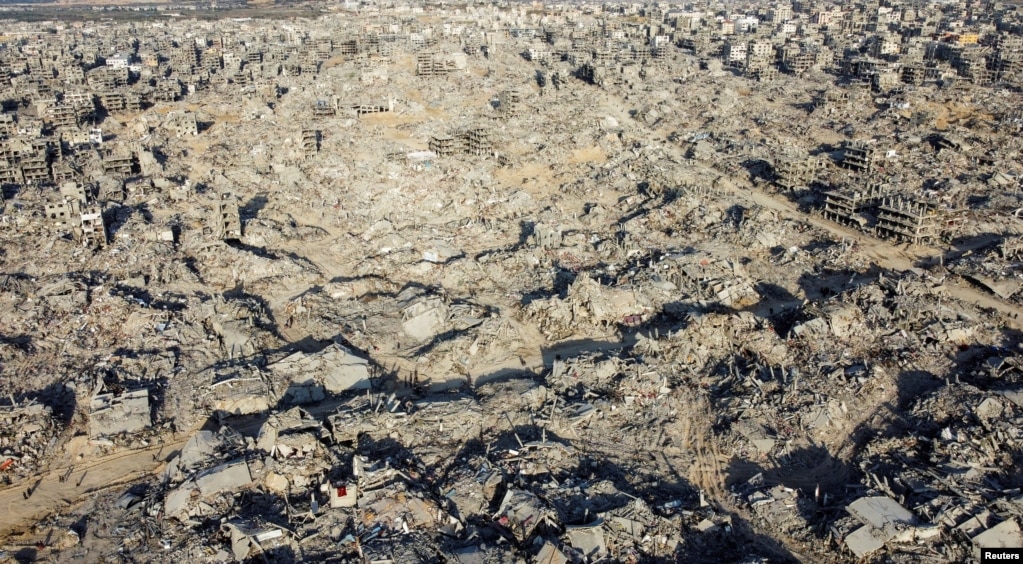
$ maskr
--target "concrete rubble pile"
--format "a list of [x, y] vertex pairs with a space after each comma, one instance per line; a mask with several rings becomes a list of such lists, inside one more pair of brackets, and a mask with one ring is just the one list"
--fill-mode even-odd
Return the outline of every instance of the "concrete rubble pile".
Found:
[[[247, 508], [236, 505], [241, 520], [224, 521], [220, 530], [230, 531], [230, 549], [235, 554], [258, 548], [272, 553], [298, 538], [304, 554], [315, 554], [322, 532], [364, 557], [428, 561], [442, 552], [462, 559], [489, 553], [510, 541], [533, 555], [562, 554], [566, 558], [599, 558], [602, 554], [616, 559], [679, 552], [692, 555], [720, 547], [712, 539], [734, 534], [744, 519], [783, 529], [809, 546], [843, 542], [855, 555], [923, 540], [947, 557], [966, 549], [942, 539], [940, 520], [903, 508], [915, 466], [908, 464], [895, 476], [868, 469], [876, 457], [891, 471], [891, 460], [905, 460], [907, 455], [885, 455], [869, 442], [860, 463], [868, 484], [860, 489], [820, 476], [812, 491], [806, 486], [770, 486], [770, 480], [808, 463], [812, 469], [839, 463], [808, 444], [783, 423], [767, 426], [741, 415], [754, 407], [762, 421], [774, 419], [822, 432], [810, 445], [825, 444], [827, 432], [863, 406], [864, 385], [885, 374], [850, 366], [843, 375], [822, 372], [819, 377], [762, 364], [761, 371], [753, 370], [754, 360], [720, 366], [717, 383], [691, 388], [666, 368], [681, 361], [672, 359], [674, 335], [639, 337], [632, 358], [596, 353], [557, 360], [541, 382], [518, 379], [479, 386], [473, 395], [355, 392], [325, 422], [297, 408], [271, 415], [249, 439], [227, 428], [195, 436], [168, 467], [167, 516], [177, 516], [184, 525], [199, 526], [194, 517], [232, 513], [224, 504], [239, 503], [223, 496], [255, 487], [262, 495], [280, 496], [280, 520], [267, 520], [266, 500], [258, 502], [263, 522], [245, 516]], [[733, 489], [739, 495], [734, 506], [707, 501], [704, 492], [694, 487], [647, 487], [651, 448], [686, 459], [684, 445], [697, 434], [675, 418], [683, 406], [710, 399], [718, 415], [717, 448], [732, 445], [734, 455], [764, 469]], [[980, 421], [1000, 420], [1013, 395], [988, 395]], [[849, 382], [851, 392], [823, 402], [815, 377]], [[894, 519], [915, 527], [910, 533], [855, 532]], [[639, 459], [611, 452], [621, 452], [613, 436], [624, 428], [646, 446], [625, 448]], [[1012, 360], [977, 376], [1015, 382]], [[226, 536], [210, 536], [210, 551], [227, 551]], [[822, 523], [808, 516], [825, 512], [824, 539], [813, 533]], [[950, 487], [944, 482], [912, 491], [933, 493]], [[971, 442], [934, 427], [944, 441]], [[781, 392], [783, 409], [765, 418]], [[912, 412], [932, 417], [933, 407], [917, 407]], [[740, 386], [729, 381], [749, 377], [751, 384]], [[913, 278], [893, 285], [912, 288]], [[999, 424], [1013, 433], [1011, 419]], [[836, 509], [849, 505], [847, 518]], [[704, 335], [712, 325], [698, 324]]]
[[62, 427], [58, 418], [54, 416], [52, 407], [31, 400], [24, 405], [9, 405], [0, 407], [0, 419], [3, 423], [3, 431], [0, 435], [0, 466], [4, 471], [5, 482], [9, 483], [12, 474], [18, 477], [27, 476], [41, 468], [49, 451], [55, 444]]
[[[729, 526], [711, 510], [682, 511], [679, 499], [658, 496], [654, 490], [640, 496], [618, 490], [615, 483], [629, 484], [624, 474], [611, 473], [595, 454], [583, 455], [563, 433], [575, 434], [592, 425], [573, 408], [561, 409], [556, 404], [568, 403], [548, 387], [515, 380], [481, 386], [478, 395], [444, 394], [421, 398], [357, 394], [327, 417], [327, 427], [300, 407], [269, 415], [253, 437], [226, 427], [197, 433], [169, 460], [161, 480], [149, 484], [144, 497], [129, 492], [142, 528], [151, 516], [163, 518], [159, 543], [175, 557], [243, 558], [259, 552], [275, 557], [296, 552], [401, 561], [434, 561], [443, 553], [458, 562], [520, 552], [585, 560], [606, 557], [633, 559], [655, 554], [669, 554], [679, 546], [678, 527], [680, 521], [705, 532], [707, 519], [717, 519], [713, 528]], [[514, 408], [518, 419], [526, 410], [555, 417], [542, 428], [524, 421], [517, 423], [495, 406]], [[621, 408], [634, 404], [627, 398]], [[602, 409], [615, 409], [602, 401]]]
[[[975, 384], [962, 383], [937, 390], [916, 400], [908, 413], [917, 431], [905, 437], [876, 440], [867, 445], [865, 458], [861, 463], [870, 489], [899, 500], [914, 511], [921, 521], [948, 528], [953, 541], [938, 550], [949, 559], [966, 559], [973, 556], [977, 549], [1020, 545], [1023, 539], [1019, 531], [1019, 483], [1014, 477], [1013, 452], [1020, 440], [1017, 430], [1020, 406], [1017, 390], [1021, 373], [1015, 362], [1008, 363], [1000, 356], [986, 358], [968, 378]], [[867, 552], [867, 547], [858, 547], [860, 552]]]
[[18, 5], [0, 23], [0, 503], [0, 560], [461, 562], [976, 562], [983, 548], [1023, 547], [1019, 432], [1023, 370], [1019, 210], [1023, 146], [1023, 12], [1003, 3], [915, 5], [898, 0], [881, 3], [461, 5], [389, 3], [82, 6]]

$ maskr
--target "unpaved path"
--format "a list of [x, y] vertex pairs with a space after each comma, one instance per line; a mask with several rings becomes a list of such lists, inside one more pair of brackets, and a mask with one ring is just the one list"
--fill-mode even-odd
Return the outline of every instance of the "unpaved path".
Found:
[[[137, 450], [121, 451], [84, 461], [71, 467], [51, 468], [45, 472], [0, 491], [0, 538], [3, 538], [49, 514], [59, 511], [80, 501], [91, 494], [153, 474], [162, 468], [166, 459], [185, 445], [188, 437], [171, 437], [168, 442]], [[32, 493], [29, 497], [25, 497], [30, 488]], [[61, 480], [67, 474], [67, 480]]]
[[[97, 492], [124, 484], [159, 471], [170, 454], [182, 448], [189, 436], [174, 436], [165, 443], [138, 450], [124, 451], [89, 459], [72, 467], [52, 468], [0, 491], [0, 539], [22, 529], [44, 516], [72, 505]], [[900, 247], [853, 229], [801, 212], [794, 203], [781, 196], [732, 186], [727, 199], [755, 204], [774, 211], [786, 218], [807, 223], [857, 245], [858, 251], [883, 268], [904, 271], [941, 256], [941, 250], [926, 246]], [[697, 433], [693, 438], [698, 462], [687, 472], [694, 481], [712, 491], [723, 487], [722, 456], [714, 442]], [[545, 364], [548, 357], [558, 353], [569, 357], [584, 351], [615, 349], [627, 344], [609, 341], [564, 341], [521, 355], [518, 361], [521, 367], [536, 368]], [[970, 286], [949, 284], [947, 288], [951, 296], [1002, 313], [1007, 325], [1020, 328], [1017, 318], [1023, 309]], [[303, 244], [302, 254], [319, 266], [327, 280], [345, 270], [331, 258], [330, 246], [338, 235], [335, 229], [327, 229], [331, 236], [320, 242]], [[271, 305], [276, 310], [308, 288], [291, 288], [272, 298]], [[473, 376], [481, 377], [516, 368], [512, 362], [473, 369]], [[678, 148], [668, 144], [669, 149], [683, 162]], [[719, 172], [703, 167], [710, 177], [719, 176]], [[29, 487], [32, 495], [25, 498]]]
[[[898, 246], [887, 241], [875, 238], [860, 231], [811, 215], [799, 211], [794, 203], [779, 196], [757, 191], [743, 193], [737, 189], [736, 194], [742, 196], [765, 208], [773, 210], [788, 218], [805, 222], [830, 233], [834, 236], [854, 242], [859, 251], [882, 268], [903, 271], [910, 270], [923, 263], [936, 263], [944, 251], [926, 245]], [[1017, 319], [1023, 309], [1015, 305], [969, 285], [945, 284], [949, 295], [965, 302], [977, 304], [981, 307], [998, 311], [1003, 315], [1005, 324], [1018, 329], [1023, 326]]]

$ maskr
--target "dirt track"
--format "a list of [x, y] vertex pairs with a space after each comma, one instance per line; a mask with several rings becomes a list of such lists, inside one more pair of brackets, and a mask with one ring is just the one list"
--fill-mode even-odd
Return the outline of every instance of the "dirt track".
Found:
[[[77, 503], [92, 493], [125, 483], [159, 470], [168, 456], [183, 446], [188, 437], [174, 439], [170, 442], [140, 450], [112, 454], [75, 466], [65, 482], [59, 478], [68, 472], [68, 467], [55, 468], [0, 491], [0, 536], [7, 536], [45, 515]], [[930, 257], [938, 256], [940, 250], [928, 247], [916, 246], [906, 250], [852, 229], [800, 212], [793, 203], [779, 196], [736, 188], [732, 191], [737, 198], [775, 211], [787, 218], [806, 222], [838, 237], [855, 242], [859, 250], [880, 267], [897, 270], [908, 270]], [[621, 345], [612, 341], [597, 343], [567, 341], [546, 349], [546, 356], [538, 352], [521, 358], [522, 366], [516, 367], [514, 362], [505, 365], [476, 368], [473, 377], [498, 377], [505, 371], [512, 372], [526, 368], [535, 369], [544, 365], [545, 357], [557, 353], [569, 356], [587, 350], [616, 348]], [[1016, 317], [1023, 309], [969, 286], [949, 284], [947, 288], [952, 297], [1002, 312], [1006, 325], [1019, 328]], [[712, 456], [703, 471], [719, 473]], [[26, 499], [24, 494], [31, 486], [33, 495]], [[718, 476], [713, 482], [721, 482]]]
[[[896, 245], [842, 225], [811, 215], [799, 211], [796, 204], [779, 195], [774, 195], [760, 191], [743, 189], [733, 187], [732, 191], [738, 198], [776, 212], [788, 219], [802, 221], [820, 229], [827, 231], [837, 238], [854, 242], [858, 251], [882, 268], [900, 271], [905, 271], [916, 268], [922, 264], [937, 263], [943, 251], [932, 247], [921, 245]], [[1016, 329], [1023, 327], [1017, 318], [1023, 312], [1022, 308], [968, 285], [946, 284], [946, 288], [951, 296], [960, 300], [1000, 312], [1006, 325]]]
[[[6, 537], [44, 516], [74, 504], [89, 495], [139, 478], [159, 471], [168, 457], [184, 446], [188, 437], [175, 437], [169, 442], [138, 450], [118, 452], [97, 458], [72, 467], [51, 468], [47, 472], [0, 491], [0, 537]], [[25, 495], [31, 488], [31, 495], [26, 499]], [[66, 480], [60, 480], [67, 474]]]
[[[51, 469], [0, 491], [0, 536], [6, 536], [23, 528], [47, 514], [55, 512], [81, 501], [89, 495], [159, 471], [165, 460], [188, 440], [185, 436], [172, 438], [170, 442], [140, 450], [121, 452], [93, 459], [72, 468], [64, 467]], [[854, 242], [858, 252], [882, 268], [902, 271], [912, 269], [941, 255], [941, 250], [926, 246], [900, 247], [855, 230], [799, 211], [794, 203], [781, 196], [732, 186], [729, 198], [775, 211], [785, 218], [804, 222], [828, 232], [837, 238]], [[501, 365], [473, 368], [473, 379], [495, 377], [527, 368], [534, 369], [543, 366], [555, 352], [568, 357], [583, 351], [616, 348], [621, 345], [610, 340], [605, 342], [565, 342], [524, 354]], [[720, 454], [713, 443], [705, 441], [702, 434], [696, 433], [691, 437], [698, 461], [688, 472], [695, 483], [711, 491], [723, 485]], [[1007, 326], [1020, 327], [1017, 318], [1022, 309], [970, 286], [947, 284], [945, 289], [955, 298], [1000, 312]], [[336, 274], [334, 264], [317, 263], [325, 273]], [[274, 307], [281, 307], [293, 294], [275, 300]], [[329, 245], [323, 244], [319, 250], [323, 256], [329, 256]], [[819, 471], [829, 472], [833, 469], [826, 464]], [[716, 171], [706, 169], [707, 175], [719, 175]], [[300, 335], [285, 333], [287, 337], [297, 339]], [[374, 359], [398, 361], [396, 357]], [[30, 487], [32, 494], [24, 497]]]

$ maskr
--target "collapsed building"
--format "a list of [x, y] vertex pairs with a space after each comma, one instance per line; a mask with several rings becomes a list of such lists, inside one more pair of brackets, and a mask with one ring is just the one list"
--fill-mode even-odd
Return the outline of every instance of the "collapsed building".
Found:
[[80, 21], [39, 25], [5, 20], [0, 53], [0, 240], [0, 423], [0, 553], [19, 559], [341, 560], [377, 562], [976, 561], [983, 548], [1023, 546], [1019, 506], [1020, 264], [1019, 13], [1000, 5], [919, 9], [909, 5], [647, 6], [356, 6], [348, 2], [320, 14], [246, 8], [204, 6], [162, 22], [107, 20], [67, 7]]

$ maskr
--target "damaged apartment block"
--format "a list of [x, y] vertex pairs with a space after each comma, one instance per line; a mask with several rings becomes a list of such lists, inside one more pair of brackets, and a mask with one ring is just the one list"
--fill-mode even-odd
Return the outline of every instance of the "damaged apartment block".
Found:
[[882, 199], [878, 207], [876, 231], [881, 236], [915, 244], [932, 241], [939, 235], [938, 231], [940, 215], [937, 206], [931, 203], [900, 197], [887, 197]]
[[320, 148], [321, 133], [320, 130], [304, 129], [301, 133], [301, 142], [304, 154], [307, 156], [312, 156], [319, 152]]
[[868, 173], [873, 171], [877, 160], [876, 149], [875, 145], [860, 141], [847, 143], [844, 149], [841, 162], [842, 167], [861, 173]]
[[825, 218], [838, 223], [849, 224], [854, 224], [864, 227], [873, 223], [876, 218], [876, 210], [886, 192], [876, 183], [869, 183], [865, 190], [849, 189], [838, 189], [825, 192], [825, 198], [824, 207], [822, 211]]
[[232, 193], [221, 193], [215, 205], [213, 220], [214, 235], [223, 240], [236, 240], [242, 237], [242, 227], [238, 202], [236, 196]]
[[198, 128], [195, 113], [187, 111], [175, 111], [168, 114], [163, 124], [163, 128], [176, 137], [189, 136], [194, 136], [198, 134]]
[[459, 154], [465, 154], [484, 157], [493, 155], [494, 150], [491, 140], [490, 132], [487, 128], [480, 126], [473, 126], [459, 130], [454, 136], [446, 135], [433, 135], [429, 141], [429, 150], [438, 156], [444, 157]]
[[521, 92], [517, 89], [507, 89], [500, 92], [498, 99], [498, 108], [501, 113], [507, 115], [519, 115], [522, 111], [522, 97]]
[[464, 71], [468, 70], [467, 61], [466, 53], [458, 52], [445, 54], [427, 51], [422, 51], [416, 54], [416, 75], [425, 77], [442, 76], [458, 71]]
[[430, 138], [429, 143], [429, 150], [439, 156], [444, 157], [450, 156], [461, 153], [465, 151], [464, 146], [461, 139], [457, 139], [449, 135], [435, 135]]
[[96, 246], [105, 246], [108, 242], [108, 235], [106, 223], [104, 219], [102, 208], [94, 205], [83, 208], [80, 215], [80, 227], [81, 239], [84, 244]]
[[73, 182], [66, 182], [60, 185], [59, 191], [62, 201], [45, 205], [44, 212], [48, 222], [58, 231], [71, 232], [76, 239], [87, 245], [96, 246], [105, 246], [108, 242], [107, 228], [101, 207], [92, 201], [92, 188], [85, 185]]
[[137, 162], [134, 153], [126, 147], [122, 146], [118, 146], [113, 148], [102, 151], [102, 165], [104, 174], [123, 178], [132, 175], [137, 167]]
[[817, 173], [821, 165], [818, 159], [811, 157], [799, 158], [794, 157], [790, 158], [782, 158], [775, 162], [773, 169], [774, 181], [777, 186], [787, 190], [793, 190], [797, 188], [807, 187], [815, 181]]

